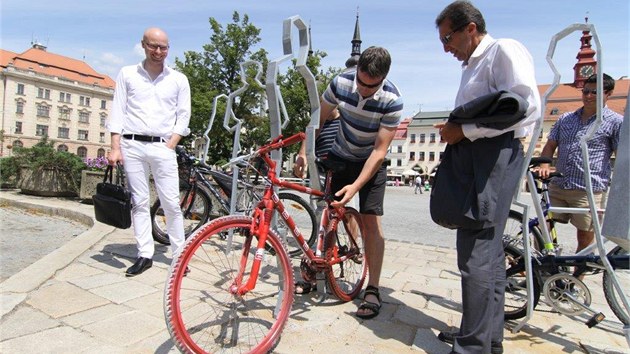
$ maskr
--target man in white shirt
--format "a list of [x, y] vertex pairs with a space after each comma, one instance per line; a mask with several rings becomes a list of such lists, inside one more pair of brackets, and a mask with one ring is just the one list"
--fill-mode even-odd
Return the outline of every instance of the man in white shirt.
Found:
[[415, 187], [414, 194], [417, 194], [419, 190], [420, 194], [423, 194], [422, 187], [422, 180], [420, 176], [416, 176], [415, 181]]
[[108, 157], [110, 164], [123, 163], [133, 203], [132, 218], [138, 250], [137, 260], [126, 272], [127, 277], [140, 274], [152, 266], [154, 247], [151, 231], [149, 196], [149, 172], [153, 175], [157, 193], [166, 216], [168, 234], [171, 244], [173, 255], [177, 254], [184, 241], [183, 217], [179, 205], [179, 181], [175, 148], [182, 137], [187, 135], [190, 131], [188, 127], [191, 110], [190, 88], [186, 76], [166, 66], [165, 61], [168, 53], [169, 43], [167, 34], [159, 28], [150, 28], [145, 31], [141, 43], [147, 57], [139, 64], [122, 68], [117, 78], [112, 110], [107, 126], [111, 134], [111, 150]]
[[[533, 123], [540, 117], [541, 103], [536, 83], [532, 56], [522, 44], [512, 39], [495, 39], [486, 33], [485, 21], [481, 12], [468, 1], [455, 1], [446, 7], [435, 20], [444, 50], [462, 62], [462, 76], [455, 103], [456, 107], [482, 96], [504, 90], [519, 95], [529, 104], [522, 120], [504, 130], [492, 129], [470, 124], [457, 124], [449, 122], [436, 125], [443, 139], [449, 144], [464, 143], [479, 146], [495, 146], [501, 155], [508, 157], [501, 187], [492, 193], [496, 195], [496, 205], [493, 226], [476, 230], [457, 228], [457, 260], [462, 279], [462, 317], [459, 331], [454, 333], [441, 332], [438, 337], [442, 341], [453, 344], [453, 353], [503, 353], [504, 294], [505, 290], [505, 269], [502, 236], [514, 192], [517, 186], [523, 161], [523, 150], [519, 139], [531, 134]], [[473, 158], [484, 159], [484, 155]]]

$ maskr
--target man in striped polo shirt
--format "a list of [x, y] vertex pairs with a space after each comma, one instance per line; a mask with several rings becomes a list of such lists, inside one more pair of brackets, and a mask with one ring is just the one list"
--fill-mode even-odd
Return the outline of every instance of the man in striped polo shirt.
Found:
[[334, 109], [338, 108], [340, 115], [340, 128], [327, 158], [345, 161], [348, 168], [333, 176], [332, 187], [339, 205], [345, 205], [359, 192], [360, 210], [364, 227], [365, 246], [369, 272], [369, 277], [364, 299], [357, 312], [359, 318], [372, 318], [379, 314], [381, 303], [378, 287], [384, 252], [384, 240], [381, 222], [386, 181], [385, 156], [401, 119], [403, 103], [399, 89], [386, 78], [391, 64], [391, 57], [386, 49], [378, 47], [369, 47], [360, 55], [356, 71], [343, 72], [334, 78], [321, 98], [320, 128], [331, 114]]

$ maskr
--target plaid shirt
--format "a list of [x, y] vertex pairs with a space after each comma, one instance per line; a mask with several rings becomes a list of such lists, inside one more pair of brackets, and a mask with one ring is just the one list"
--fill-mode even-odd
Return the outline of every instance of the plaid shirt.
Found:
[[[562, 172], [565, 177], [552, 179], [552, 183], [564, 189], [577, 190], [586, 190], [582, 153], [580, 145], [580, 141], [595, 120], [595, 115], [589, 118], [586, 123], [581, 123], [582, 108], [575, 111], [562, 115], [552, 128], [547, 139], [557, 141], [558, 147], [558, 156], [556, 166], [557, 171]], [[602, 111], [602, 122], [592, 139], [587, 142], [591, 175], [591, 181], [594, 192], [601, 192], [606, 190], [609, 184], [612, 169], [610, 161], [612, 152], [617, 150], [623, 116], [605, 107]]]

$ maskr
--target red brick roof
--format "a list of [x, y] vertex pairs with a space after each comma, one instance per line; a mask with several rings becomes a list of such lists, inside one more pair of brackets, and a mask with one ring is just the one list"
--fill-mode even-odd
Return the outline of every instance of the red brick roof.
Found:
[[39, 48], [35, 47], [29, 49], [21, 54], [17, 54], [10, 51], [0, 49], [0, 66], [5, 67], [11, 65], [17, 69], [26, 70], [31, 70], [37, 73], [57, 77], [90, 85], [96, 85], [105, 88], [114, 88], [115, 82], [107, 75], [98, 73], [85, 62], [49, 52]]
[[397, 129], [395, 135], [393, 139], [396, 140], [405, 140], [407, 136], [407, 129], [410, 122], [411, 122], [413, 118], [407, 118], [403, 120], [402, 120]]

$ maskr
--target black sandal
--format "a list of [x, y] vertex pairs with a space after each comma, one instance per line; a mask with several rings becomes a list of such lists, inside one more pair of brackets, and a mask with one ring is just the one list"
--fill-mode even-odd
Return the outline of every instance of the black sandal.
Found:
[[[372, 313], [360, 314], [357, 312], [356, 316], [363, 319], [370, 319], [375, 317], [379, 314], [382, 303], [378, 287], [371, 286], [367, 286], [364, 292], [364, 299], [359, 306], [357, 310], [368, 310]], [[368, 295], [373, 295], [378, 299], [378, 303], [375, 303], [364, 300]]]
[[303, 281], [299, 281], [295, 283], [295, 285], [294, 294], [301, 295], [309, 294], [310, 292], [318, 290], [317, 289], [317, 285], [309, 282]]

